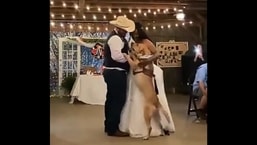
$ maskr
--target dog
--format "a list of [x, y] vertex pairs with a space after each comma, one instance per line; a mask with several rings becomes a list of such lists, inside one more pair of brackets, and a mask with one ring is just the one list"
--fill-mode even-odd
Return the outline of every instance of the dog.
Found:
[[[170, 119], [168, 114], [163, 108], [158, 99], [154, 84], [153, 85], [154, 72], [153, 68], [154, 68], [153, 64], [153, 60], [145, 64], [144, 63], [148, 58], [153, 56], [153, 55], [146, 45], [142, 43], [131, 43], [131, 48], [128, 55], [125, 55], [133, 71], [134, 79], [135, 77], [135, 82], [139, 89], [142, 93], [145, 99], [144, 113], [144, 117], [148, 130], [147, 135], [142, 139], [146, 140], [149, 139], [151, 132], [152, 128], [151, 127], [151, 119], [152, 119], [154, 115], [158, 115], [159, 118], [160, 113], [162, 112], [168, 122], [170, 122]], [[163, 129], [163, 132], [165, 135], [169, 135], [169, 131], [167, 131]]]

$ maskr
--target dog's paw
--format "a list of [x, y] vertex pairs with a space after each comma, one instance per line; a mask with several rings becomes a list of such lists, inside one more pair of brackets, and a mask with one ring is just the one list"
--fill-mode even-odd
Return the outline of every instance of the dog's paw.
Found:
[[170, 135], [170, 131], [168, 130], [163, 129], [164, 135], [170, 136], [168, 135]]
[[165, 134], [163, 130], [160, 135], [161, 136], [165, 136]]
[[149, 140], [149, 136], [145, 136], [144, 138], [143, 136], [143, 140]]

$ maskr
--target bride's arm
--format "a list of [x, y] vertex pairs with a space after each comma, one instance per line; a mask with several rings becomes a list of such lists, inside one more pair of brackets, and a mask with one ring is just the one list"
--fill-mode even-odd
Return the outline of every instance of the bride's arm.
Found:
[[154, 61], [158, 59], [159, 55], [153, 43], [147, 39], [146, 39], [144, 40], [143, 41], [143, 42], [151, 52], [153, 55], [151, 57], [140, 62], [139, 65], [146, 65], [153, 62]]

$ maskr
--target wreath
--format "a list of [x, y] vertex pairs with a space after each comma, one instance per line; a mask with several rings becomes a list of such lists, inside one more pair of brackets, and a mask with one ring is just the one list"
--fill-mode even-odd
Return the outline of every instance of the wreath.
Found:
[[104, 52], [103, 45], [99, 43], [96, 43], [93, 48], [92, 47], [91, 53], [94, 57], [98, 59], [102, 59], [104, 55]]

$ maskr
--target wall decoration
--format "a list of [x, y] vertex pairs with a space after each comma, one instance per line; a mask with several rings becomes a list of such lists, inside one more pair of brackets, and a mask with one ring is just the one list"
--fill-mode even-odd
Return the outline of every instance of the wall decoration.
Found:
[[[49, 63], [50, 69], [50, 90], [51, 94], [58, 94], [59, 85], [60, 83], [58, 77], [59, 79], [59, 57], [63, 57], [66, 59], [70, 59], [72, 58], [77, 60], [77, 53], [73, 51], [73, 55], [72, 57], [69, 53], [68, 55], [68, 50], [63, 53], [62, 52], [62, 56], [59, 56], [59, 39], [62, 38], [66, 38], [67, 40], [67, 47], [76, 44], [78, 45], [77, 49], [79, 49], [81, 53], [79, 57], [81, 58], [79, 63], [81, 64], [79, 65], [75, 65], [78, 63], [70, 63], [64, 62], [62, 67], [66, 69], [77, 70], [77, 66], [82, 67], [89, 66], [96, 67], [100, 73], [103, 62], [103, 59], [94, 59], [90, 52], [93, 46], [97, 43], [101, 43], [101, 44], [105, 43], [105, 41], [109, 33], [103, 32], [94, 32], [96, 33], [88, 32], [50, 32], [50, 49], [49, 53], [50, 57], [50, 65]], [[81, 37], [83, 41], [84, 42], [88, 44], [85, 46], [78, 44], [76, 43], [78, 42], [73, 41], [73, 37]], [[66, 73], [61, 75], [63, 76], [61, 77], [66, 77]], [[69, 71], [70, 74], [75, 71]]]
[[59, 72], [58, 79], [58, 87], [60, 87], [62, 83], [63, 80], [67, 77], [73, 76], [77, 76], [80, 70], [80, 59], [81, 53], [80, 46], [75, 43], [68, 42], [66, 38], [59, 38], [59, 49], [58, 47], [59, 56], [58, 65], [59, 63], [58, 70], [58, 74]]
[[57, 88], [58, 84], [58, 36], [57, 38], [55, 34], [50, 33], [50, 61], [49, 60], [50, 64], [49, 63], [50, 67], [50, 79], [49, 77], [50, 85], [49, 83], [50, 87], [50, 91], [53, 92], [57, 91], [58, 87]]
[[101, 73], [101, 71], [103, 63], [103, 58], [101, 57], [102, 58], [94, 57], [96, 56], [92, 55], [91, 51], [92, 49], [91, 47], [81, 46], [81, 68], [88, 67], [92, 67], [96, 68], [97, 72], [97, 73]]
[[156, 48], [160, 56], [157, 60], [157, 65], [161, 67], [181, 67], [181, 59], [182, 55], [184, 55], [188, 49], [188, 42], [156, 42]]

